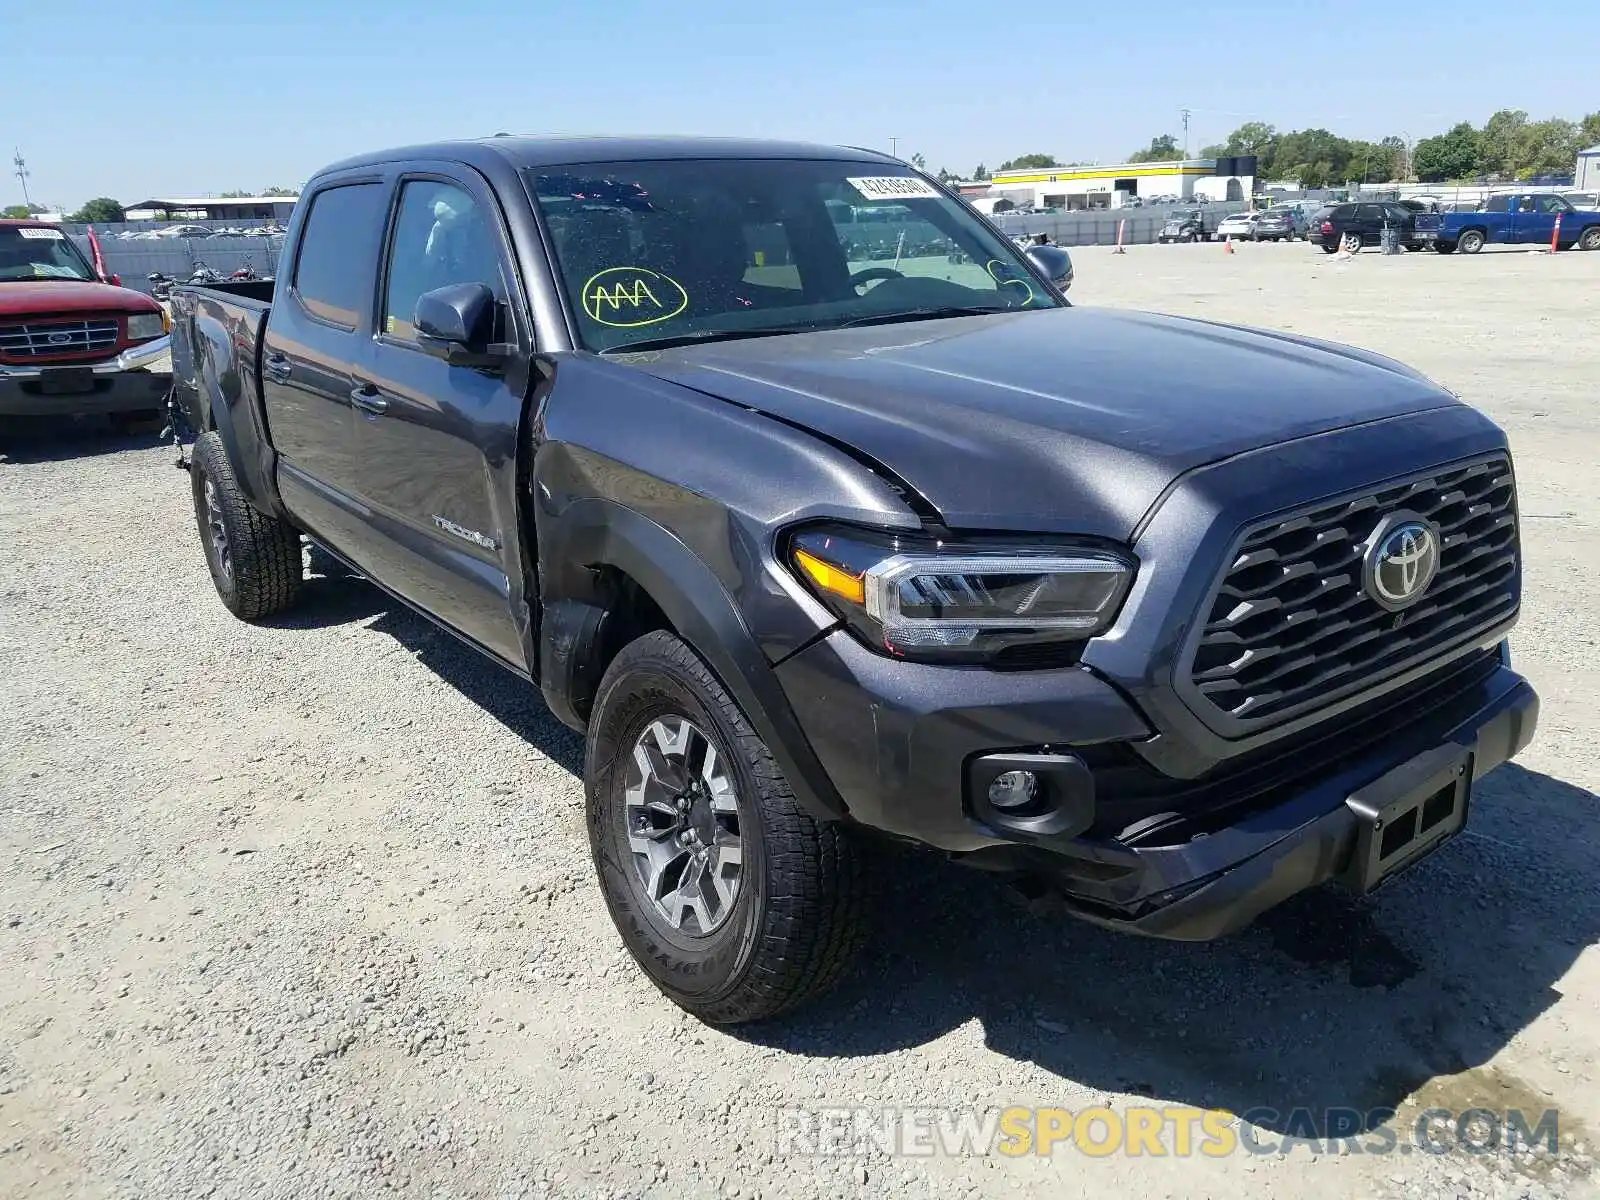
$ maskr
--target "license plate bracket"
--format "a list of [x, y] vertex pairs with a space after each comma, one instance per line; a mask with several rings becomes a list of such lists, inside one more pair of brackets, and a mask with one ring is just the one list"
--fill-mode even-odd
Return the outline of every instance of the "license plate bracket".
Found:
[[1360, 894], [1370, 893], [1430, 853], [1464, 827], [1468, 816], [1473, 768], [1473, 753], [1462, 746], [1451, 745], [1436, 748], [1401, 765], [1347, 798], [1346, 803], [1358, 820], [1358, 835], [1343, 882]]
[[91, 368], [49, 368], [41, 370], [39, 377], [40, 393], [47, 395], [75, 395], [94, 391], [95, 377]]

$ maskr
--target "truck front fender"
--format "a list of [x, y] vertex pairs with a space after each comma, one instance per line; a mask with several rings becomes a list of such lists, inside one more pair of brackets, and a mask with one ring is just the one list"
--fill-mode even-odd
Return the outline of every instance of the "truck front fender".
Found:
[[612, 598], [605, 592], [607, 569], [624, 574], [657, 606], [675, 633], [698, 653], [740, 707], [783, 770], [800, 804], [817, 819], [835, 819], [846, 814], [846, 807], [809, 748], [768, 659], [741, 616], [736, 602], [704, 560], [671, 532], [635, 510], [607, 499], [587, 498], [573, 502], [556, 514], [542, 513], [538, 527], [542, 562], [558, 565], [542, 578], [541, 686], [551, 710], [572, 728], [583, 729], [598, 680], [593, 669]]

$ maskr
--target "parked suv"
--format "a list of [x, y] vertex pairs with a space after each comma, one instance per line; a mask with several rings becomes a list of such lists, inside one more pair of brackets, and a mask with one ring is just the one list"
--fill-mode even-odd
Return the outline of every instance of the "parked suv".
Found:
[[1276, 207], [1267, 209], [1258, 214], [1252, 228], [1251, 236], [1257, 241], [1291, 241], [1302, 235], [1306, 228], [1305, 218], [1299, 209], [1291, 207]]
[[36, 221], [0, 220], [0, 416], [159, 413], [171, 382], [166, 366], [168, 326], [165, 310], [150, 297], [123, 287], [115, 276], [102, 276], [58, 226]]
[[[221, 603], [244, 620], [265, 620], [303, 599], [302, 534], [542, 693], [556, 717], [585, 734], [586, 825], [599, 886], [623, 943], [666, 996], [712, 1023], [768, 1018], [824, 991], [847, 966], [873, 901], [872, 836], [924, 845], [1110, 928], [1190, 941], [1224, 935], [1294, 893], [1331, 879], [1369, 893], [1465, 826], [1474, 782], [1528, 743], [1538, 702], [1504, 650], [1522, 593], [1514, 478], [1507, 438], [1485, 417], [1397, 361], [1312, 338], [1067, 303], [1054, 247], [1016, 248], [943, 185], [874, 151], [726, 139], [487, 139], [368, 154], [317, 173], [296, 209], [277, 281], [174, 288], [178, 413], [194, 432], [188, 473], [202, 549]], [[851, 257], [835, 214], [847, 206], [888, 212], [899, 259]], [[1441, 912], [1471, 906], [1436, 876]]]
[[1432, 248], [1440, 223], [1439, 215], [1420, 212], [1398, 202], [1375, 202], [1346, 203], [1335, 206], [1322, 221], [1316, 237], [1325, 253], [1333, 254], [1337, 251], [1356, 252], [1364, 247], [1380, 245], [1385, 228], [1395, 231], [1401, 245], [1410, 250]]

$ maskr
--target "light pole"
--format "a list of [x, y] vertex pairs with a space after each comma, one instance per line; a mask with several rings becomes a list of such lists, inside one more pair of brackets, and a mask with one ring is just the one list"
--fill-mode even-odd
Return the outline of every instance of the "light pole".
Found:
[[29, 194], [26, 180], [30, 173], [26, 168], [25, 161], [18, 148], [14, 148], [14, 156], [13, 163], [16, 169], [14, 173], [21, 183], [26, 209], [32, 210], [31, 198]]
[[891, 144], [891, 158], [897, 158], [897, 138], [891, 136], [890, 140]]

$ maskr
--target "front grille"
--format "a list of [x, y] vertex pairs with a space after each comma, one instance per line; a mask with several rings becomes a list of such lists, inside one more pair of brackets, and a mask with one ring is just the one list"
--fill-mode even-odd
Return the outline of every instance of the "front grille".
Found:
[[117, 344], [119, 332], [118, 319], [108, 317], [94, 317], [75, 321], [42, 321], [30, 323], [0, 325], [0, 356], [15, 358], [44, 358], [61, 355], [76, 355], [98, 351], [109, 352]]
[[[1449, 650], [1511, 617], [1517, 609], [1518, 553], [1513, 477], [1508, 457], [1499, 455], [1272, 520], [1246, 532], [1221, 580], [1199, 636], [1187, 680], [1202, 702], [1251, 727], [1290, 716]], [[1439, 572], [1420, 601], [1397, 613], [1384, 609], [1366, 593], [1361, 579], [1364, 544], [1387, 514], [1405, 510], [1437, 523], [1440, 534]]]

